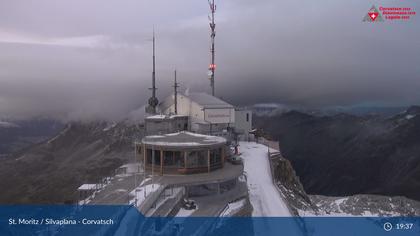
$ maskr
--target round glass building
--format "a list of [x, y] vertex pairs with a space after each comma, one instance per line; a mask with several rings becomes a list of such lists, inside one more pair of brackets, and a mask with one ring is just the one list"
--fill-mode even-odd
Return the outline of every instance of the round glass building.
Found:
[[162, 175], [167, 174], [181, 174], [204, 173], [223, 167], [226, 153], [226, 139], [222, 137], [204, 135], [183, 131], [182, 132], [160, 135], [147, 136], [142, 139], [141, 144], [141, 151], [144, 165], [146, 170], [151, 170]]

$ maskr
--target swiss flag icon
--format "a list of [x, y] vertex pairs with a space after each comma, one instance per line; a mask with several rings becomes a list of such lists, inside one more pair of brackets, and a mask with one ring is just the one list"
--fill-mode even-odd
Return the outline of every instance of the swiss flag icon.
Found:
[[369, 17], [373, 20], [371, 21], [376, 21], [374, 20], [378, 17], [378, 13], [376, 12], [370, 12], [368, 13]]
[[373, 22], [383, 21], [383, 19], [381, 14], [375, 6], [373, 5], [367, 13], [362, 21]]

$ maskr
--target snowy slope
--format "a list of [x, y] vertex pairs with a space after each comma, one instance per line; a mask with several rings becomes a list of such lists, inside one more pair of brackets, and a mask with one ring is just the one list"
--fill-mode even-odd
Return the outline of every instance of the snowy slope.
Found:
[[416, 216], [420, 215], [420, 202], [415, 201], [404, 197], [398, 196], [393, 197], [376, 195], [364, 195], [356, 195], [344, 197], [330, 197], [318, 195], [311, 195], [310, 198], [317, 208], [316, 214], [306, 211], [299, 211], [300, 216], [313, 216], [317, 215], [326, 216], [365, 216], [369, 217], [372, 216], [387, 217], [410, 216]]
[[273, 183], [271, 175], [270, 166], [267, 154], [267, 147], [263, 145], [252, 142], [240, 142], [240, 148], [241, 156], [244, 161], [244, 169], [246, 173], [249, 192], [250, 201], [254, 209], [253, 212], [253, 216], [292, 216], [287, 207], [286, 203]]

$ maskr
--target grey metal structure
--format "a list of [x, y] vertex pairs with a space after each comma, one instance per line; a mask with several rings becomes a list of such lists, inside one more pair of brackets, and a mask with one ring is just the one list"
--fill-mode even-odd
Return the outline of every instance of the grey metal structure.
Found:
[[152, 80], [152, 88], [148, 88], [151, 90], [152, 90], [152, 95], [149, 99], [148, 102], [149, 106], [146, 108], [146, 112], [152, 114], [156, 114], [156, 108], [159, 103], [159, 102], [156, 96], [156, 90], [157, 90], [155, 82], [156, 78], [155, 67], [155, 33], [153, 29], [153, 55], [152, 59], [153, 61]]
[[178, 113], [178, 108], [177, 110], [178, 105], [177, 96], [178, 96], [177, 92], [178, 93], [177, 89], [179, 86], [177, 82], [177, 72], [175, 69], [174, 74], [174, 86], [173, 84], [174, 92], [174, 112], [176, 116]]

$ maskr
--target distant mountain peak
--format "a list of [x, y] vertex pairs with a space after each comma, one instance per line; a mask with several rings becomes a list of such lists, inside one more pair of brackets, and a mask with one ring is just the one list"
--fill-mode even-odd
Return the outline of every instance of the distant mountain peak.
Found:
[[295, 110], [291, 110], [284, 113], [285, 114], [281, 114], [279, 115], [290, 116], [306, 117], [311, 117], [314, 115], [306, 113], [301, 111]]
[[4, 121], [0, 121], [0, 127], [3, 128], [15, 128], [19, 127], [19, 125], [9, 122]]
[[420, 114], [420, 106], [414, 105], [412, 106], [411, 106], [407, 109], [405, 113], [408, 115], [415, 115]]

